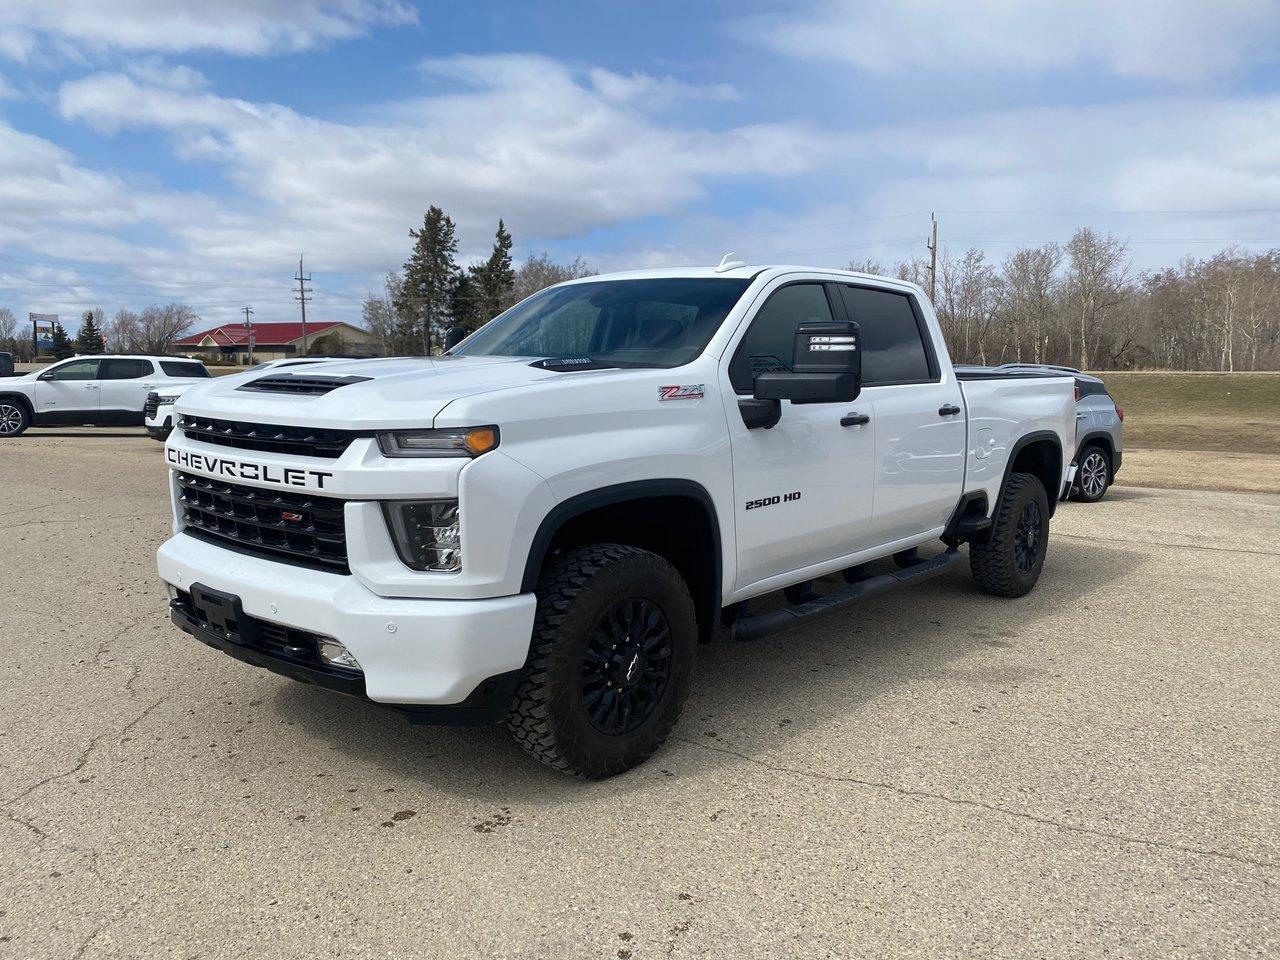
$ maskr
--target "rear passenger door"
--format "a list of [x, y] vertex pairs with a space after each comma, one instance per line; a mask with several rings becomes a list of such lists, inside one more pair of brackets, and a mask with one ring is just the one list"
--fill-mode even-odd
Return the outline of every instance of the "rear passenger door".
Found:
[[952, 370], [937, 357], [920, 305], [910, 293], [885, 288], [843, 283], [838, 286], [847, 315], [860, 325], [862, 338], [863, 394], [874, 406], [876, 448], [875, 511], [871, 522], [874, 544], [881, 546], [942, 531], [962, 494], [966, 444], [966, 426], [962, 395]]
[[152, 361], [138, 358], [104, 358], [101, 362], [100, 374], [101, 398], [100, 421], [107, 424], [128, 425], [143, 423], [143, 411], [147, 395], [155, 387], [156, 377]]

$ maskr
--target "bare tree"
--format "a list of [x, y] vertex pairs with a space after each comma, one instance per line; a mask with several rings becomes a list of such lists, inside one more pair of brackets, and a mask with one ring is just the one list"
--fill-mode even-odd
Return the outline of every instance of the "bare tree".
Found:
[[562, 264], [552, 260], [546, 252], [536, 256], [530, 255], [517, 269], [514, 290], [514, 297], [517, 302], [551, 285], [573, 279], [595, 275], [596, 271], [592, 270], [580, 256], [567, 264]]
[[1077, 323], [1079, 369], [1088, 369], [1091, 359], [1098, 353], [1103, 327], [1111, 312], [1123, 300], [1129, 280], [1128, 250], [1122, 242], [1110, 235], [1103, 237], [1088, 227], [1076, 231], [1066, 248], [1067, 262], [1066, 289]]
[[1037, 248], [1023, 248], [1008, 256], [1002, 266], [1003, 282], [1000, 287], [1000, 307], [1004, 320], [1011, 332], [1013, 345], [1020, 349], [1025, 335], [1030, 351], [1014, 350], [1034, 362], [1045, 362], [1048, 352], [1050, 331], [1059, 305], [1060, 285], [1057, 275], [1062, 259], [1061, 248], [1056, 244], [1050, 243]]
[[165, 305], [151, 305], [138, 314], [123, 309], [117, 312], [109, 328], [112, 349], [121, 352], [151, 354], [163, 354], [168, 352], [175, 341], [185, 335], [200, 318], [188, 305], [172, 303]]
[[0, 348], [8, 352], [13, 352], [15, 342], [17, 334], [17, 320], [12, 310], [7, 307], [0, 307]]

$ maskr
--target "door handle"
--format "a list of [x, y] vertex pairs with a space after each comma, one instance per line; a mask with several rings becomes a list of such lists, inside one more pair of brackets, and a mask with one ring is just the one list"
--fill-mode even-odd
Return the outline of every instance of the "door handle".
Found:
[[869, 423], [870, 419], [869, 415], [861, 414], [855, 412], [844, 415], [839, 422], [843, 426], [863, 425]]
[[962, 411], [959, 406], [952, 404], [946, 404], [939, 408], [938, 413], [941, 416], [950, 416], [958, 414]]

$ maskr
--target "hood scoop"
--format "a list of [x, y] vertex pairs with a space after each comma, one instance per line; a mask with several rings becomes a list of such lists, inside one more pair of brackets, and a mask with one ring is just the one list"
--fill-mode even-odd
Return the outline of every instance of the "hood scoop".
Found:
[[263, 377], [239, 386], [238, 390], [283, 394], [313, 396], [323, 395], [341, 387], [371, 379], [363, 376], [329, 377], [310, 375], [288, 374], [277, 374]]

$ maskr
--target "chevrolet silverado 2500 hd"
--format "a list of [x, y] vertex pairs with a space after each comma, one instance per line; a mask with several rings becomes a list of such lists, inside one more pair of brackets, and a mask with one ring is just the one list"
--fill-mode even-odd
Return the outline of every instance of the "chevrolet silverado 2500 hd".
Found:
[[[1069, 375], [956, 376], [929, 300], [916, 285], [827, 269], [728, 265], [598, 276], [550, 287], [509, 309], [443, 356], [360, 361], [223, 378], [191, 389], [176, 404], [178, 420], [166, 447], [175, 525], [157, 558], [175, 624], [205, 643], [258, 667], [393, 707], [427, 723], [505, 722], [525, 750], [557, 769], [586, 777], [611, 776], [648, 758], [674, 727], [687, 692], [696, 645], [724, 631], [735, 640], [756, 640], [953, 567], [967, 550], [976, 585], [989, 594], [1018, 597], [1034, 587], [1045, 561], [1049, 524], [1075, 450], [1074, 391]], [[757, 611], [748, 602], [778, 590], [787, 602]]]

